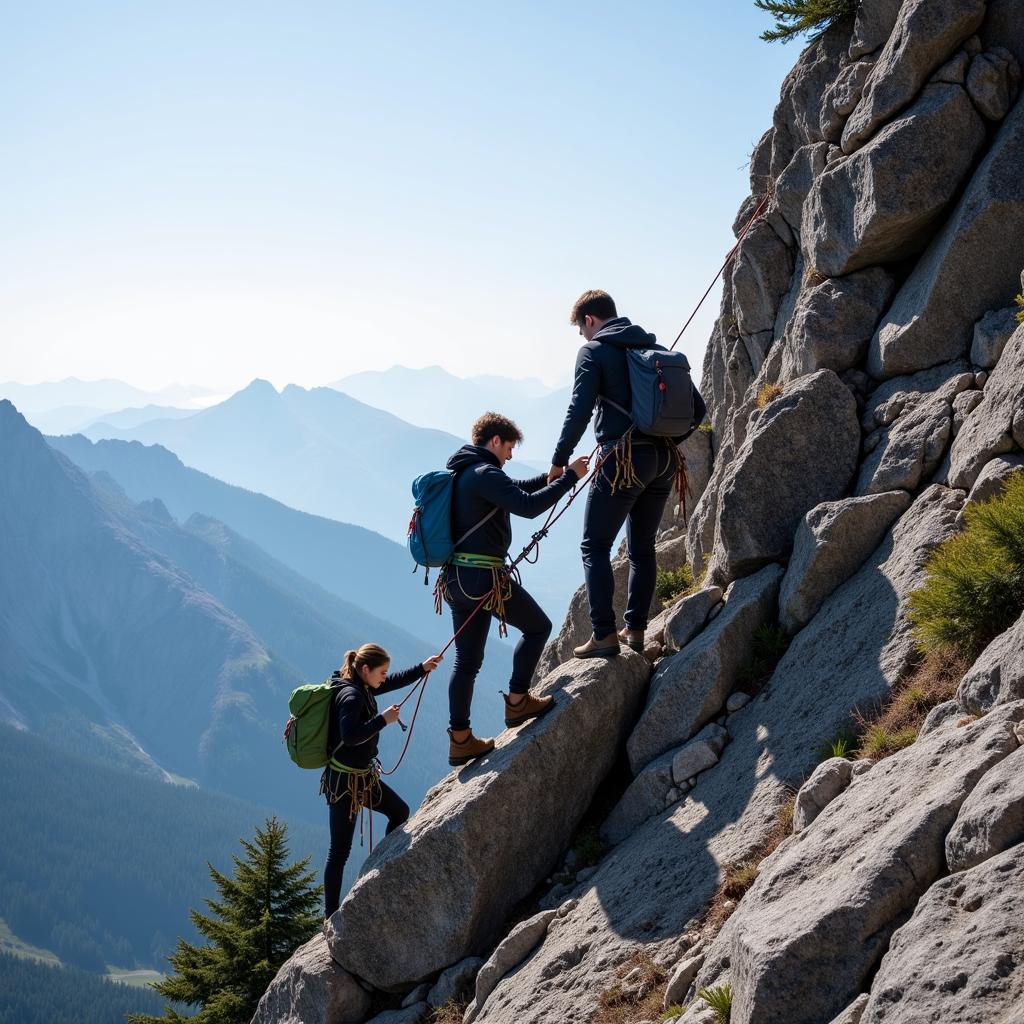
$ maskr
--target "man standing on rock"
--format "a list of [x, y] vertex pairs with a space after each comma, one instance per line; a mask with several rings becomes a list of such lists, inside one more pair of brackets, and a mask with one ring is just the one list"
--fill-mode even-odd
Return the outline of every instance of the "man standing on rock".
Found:
[[[547, 479], [549, 483], [559, 480], [597, 405], [595, 432], [603, 464], [589, 492], [581, 547], [593, 633], [589, 640], [573, 650], [577, 658], [617, 656], [621, 641], [640, 653], [644, 648], [644, 635], [656, 580], [655, 538], [682, 457], [677, 447], [703, 420], [707, 411], [698, 390], [693, 386], [693, 422], [686, 434], [669, 438], [640, 434], [632, 420], [632, 394], [627, 349], [665, 349], [657, 345], [655, 336], [617, 314], [615, 303], [605, 291], [593, 290], [583, 293], [572, 307], [570, 321], [586, 341], [578, 351], [572, 396]], [[624, 630], [616, 634], [611, 547], [624, 521], [627, 525], [627, 549], [630, 568]]]
[[[492, 617], [523, 631], [514, 653], [512, 674], [505, 702], [505, 725], [512, 727], [544, 714], [552, 707], [552, 696], [537, 698], [528, 689], [553, 624], [519, 582], [504, 571], [512, 536], [510, 513], [531, 519], [548, 510], [587, 473], [588, 457], [573, 460], [560, 480], [549, 483], [544, 475], [521, 481], [512, 480], [503, 469], [523, 435], [508, 417], [487, 412], [472, 425], [472, 444], [465, 445], [448, 460], [447, 468], [457, 474], [452, 497], [452, 536], [462, 539], [437, 585], [452, 611], [456, 654], [449, 686], [450, 716], [450, 765], [462, 765], [493, 750], [494, 740], [474, 737], [469, 723], [474, 682], [482, 664]], [[474, 611], [485, 596], [487, 601], [479, 612]]]

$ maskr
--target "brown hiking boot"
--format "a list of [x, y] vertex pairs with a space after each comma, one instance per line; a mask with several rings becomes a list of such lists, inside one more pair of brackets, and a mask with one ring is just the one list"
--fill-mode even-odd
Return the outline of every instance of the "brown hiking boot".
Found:
[[518, 703], [513, 704], [509, 695], [502, 694], [505, 705], [505, 723], [507, 727], [514, 727], [532, 719], [540, 717], [547, 713], [554, 705], [554, 696], [535, 697], [527, 692]]
[[644, 631], [626, 627], [618, 632], [619, 639], [635, 652], [643, 654], [644, 650]]
[[455, 740], [452, 734], [452, 729], [447, 729], [450, 738], [449, 753], [449, 765], [454, 766], [461, 766], [494, 750], [495, 743], [493, 739], [479, 739], [470, 731], [465, 740], [460, 742]]
[[599, 639], [593, 636], [584, 644], [574, 648], [574, 656], [578, 658], [605, 657], [613, 657], [618, 655], [620, 651], [619, 638], [614, 632], [607, 636]]

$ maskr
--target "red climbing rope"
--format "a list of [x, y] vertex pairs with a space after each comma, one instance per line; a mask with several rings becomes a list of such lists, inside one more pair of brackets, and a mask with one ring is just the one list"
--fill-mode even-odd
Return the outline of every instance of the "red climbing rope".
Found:
[[741, 233], [719, 270], [671, 345], [669, 351], [673, 350], [692, 321], [738, 249], [747, 233], [762, 212], [771, 198], [770, 190], [763, 198]]

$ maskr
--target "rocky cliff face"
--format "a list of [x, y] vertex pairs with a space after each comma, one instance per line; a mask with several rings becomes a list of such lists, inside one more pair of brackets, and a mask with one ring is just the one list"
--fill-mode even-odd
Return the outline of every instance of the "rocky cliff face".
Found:
[[[775, 118], [751, 158], [751, 193], [736, 218], [737, 235], [766, 195], [771, 199], [731, 264], [703, 372], [712, 432], [690, 442], [697, 503], [686, 526], [668, 518], [658, 552], [665, 566], [689, 562], [703, 583], [652, 620], [646, 652], [596, 666], [568, 657], [586, 627], [583, 594], [545, 655], [543, 685], [560, 703], [555, 716], [503, 737], [493, 758], [444, 779], [408, 826], [382, 843], [316, 949], [333, 967], [301, 976], [310, 948], [284, 969], [256, 1015], [259, 1022], [365, 1020], [370, 987], [380, 1023], [422, 1021], [451, 995], [470, 998], [464, 1021], [497, 1024], [651, 1020], [668, 1004], [689, 1002], [683, 1022], [718, 1020], [700, 990], [730, 991], [732, 1024], [1024, 1020], [1024, 940], [1018, 903], [1024, 858], [1024, 794], [1020, 782], [1024, 721], [1024, 626], [1020, 620], [959, 673], [957, 696], [931, 712], [916, 742], [883, 761], [821, 760], [814, 750], [847, 727], [856, 711], [883, 703], [919, 664], [907, 610], [933, 549], [963, 528], [965, 506], [994, 495], [1024, 461], [1024, 331], [1013, 314], [1024, 255], [1024, 103], [1018, 101], [1024, 45], [1024, 2], [1011, 0], [863, 0], [856, 15], [810, 43], [783, 84]], [[611, 849], [583, 870], [566, 847], [618, 750], [628, 755], [629, 776], [601, 815], [600, 833]], [[793, 639], [769, 677], [750, 681], [763, 627], [776, 624]], [[306, 977], [302, 1002], [283, 997]], [[794, 819], [779, 817], [799, 789]]]

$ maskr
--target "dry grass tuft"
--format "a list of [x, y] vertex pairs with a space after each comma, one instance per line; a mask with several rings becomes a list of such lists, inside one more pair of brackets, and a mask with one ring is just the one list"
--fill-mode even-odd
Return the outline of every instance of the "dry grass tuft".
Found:
[[669, 975], [646, 951], [638, 951], [618, 968], [616, 982], [599, 996], [599, 1009], [592, 1019], [593, 1024], [634, 1024], [641, 1021], [661, 1018], [665, 986]]
[[783, 389], [781, 385], [777, 384], [764, 384], [757, 393], [756, 404], [759, 409], [763, 409], [772, 401], [782, 395]]
[[429, 1020], [429, 1024], [461, 1024], [469, 1001], [452, 999], [435, 1010]]
[[960, 680], [971, 664], [968, 657], [933, 652], [927, 655], [917, 670], [895, 689], [886, 705], [876, 715], [865, 715], [858, 711], [854, 717], [861, 735], [855, 756], [878, 761], [908, 747], [914, 742], [927, 715], [936, 706], [953, 698]]

